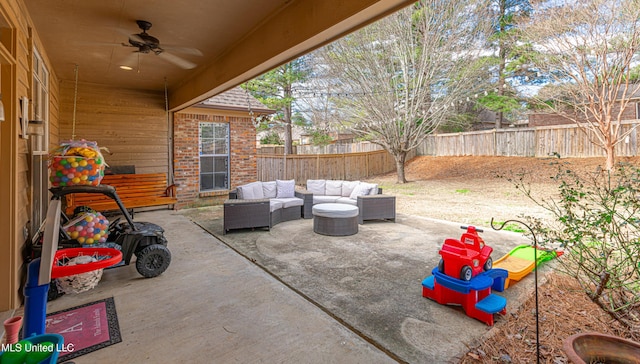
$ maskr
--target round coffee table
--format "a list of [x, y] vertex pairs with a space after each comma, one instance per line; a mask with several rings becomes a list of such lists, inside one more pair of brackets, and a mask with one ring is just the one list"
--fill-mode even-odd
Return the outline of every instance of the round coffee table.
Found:
[[312, 208], [313, 220], [313, 230], [315, 233], [332, 236], [344, 236], [356, 234], [358, 231], [358, 215], [359, 211], [357, 206], [347, 204], [333, 203], [316, 204]]

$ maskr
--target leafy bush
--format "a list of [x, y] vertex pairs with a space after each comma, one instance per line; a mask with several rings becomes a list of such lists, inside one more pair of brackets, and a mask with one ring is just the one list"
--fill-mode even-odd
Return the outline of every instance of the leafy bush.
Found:
[[260, 139], [260, 143], [264, 145], [281, 145], [285, 142], [281, 139], [278, 133], [271, 131], [273, 132], [270, 132]]
[[619, 321], [628, 327], [640, 329], [640, 169], [629, 165], [620, 164], [612, 171], [600, 170], [590, 173], [580, 174], [571, 170], [564, 165], [558, 163], [558, 171], [554, 179], [558, 184], [558, 196], [541, 198], [533, 195], [524, 175], [510, 179], [530, 199], [553, 215], [553, 219], [549, 221], [530, 217], [526, 217], [541, 245], [558, 245], [565, 249], [565, 255], [559, 261], [561, 270], [577, 279], [584, 291], [593, 301]]

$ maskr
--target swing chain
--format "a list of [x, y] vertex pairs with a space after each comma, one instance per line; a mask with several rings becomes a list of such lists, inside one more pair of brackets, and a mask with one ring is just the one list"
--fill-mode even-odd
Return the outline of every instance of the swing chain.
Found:
[[248, 83], [247, 86], [245, 89], [247, 101], [249, 115], [253, 125], [257, 128], [259, 124], [259, 123], [256, 118], [252, 108], [249, 90], [248, 89]]
[[76, 124], [76, 120], [77, 100], [78, 78], [78, 69], [79, 67], [76, 63], [74, 71], [75, 75], [74, 96], [73, 110], [72, 123], [72, 131], [71, 140], [75, 140], [76, 134], [75, 135]]

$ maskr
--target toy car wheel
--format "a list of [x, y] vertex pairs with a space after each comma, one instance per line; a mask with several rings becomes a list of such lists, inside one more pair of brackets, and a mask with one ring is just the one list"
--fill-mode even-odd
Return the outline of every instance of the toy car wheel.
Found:
[[146, 247], [136, 254], [137, 258], [136, 263], [136, 269], [141, 275], [147, 278], [155, 277], [163, 273], [168, 267], [171, 261], [171, 253], [166, 246], [155, 244]]
[[473, 273], [471, 267], [467, 266], [464, 266], [461, 270], [460, 279], [466, 281], [470, 281], [472, 277]]
[[444, 260], [442, 259], [441, 258], [438, 264], [438, 270], [439, 272], [444, 274]]
[[493, 266], [493, 262], [491, 257], [489, 257], [486, 261], [483, 267], [484, 270], [486, 271], [491, 270]]

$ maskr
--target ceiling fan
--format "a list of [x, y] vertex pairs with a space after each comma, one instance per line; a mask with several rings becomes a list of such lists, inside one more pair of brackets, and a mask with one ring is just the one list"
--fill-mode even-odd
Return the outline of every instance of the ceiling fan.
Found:
[[160, 45], [160, 41], [146, 32], [153, 26], [150, 22], [142, 20], [135, 20], [142, 32], [141, 33], [133, 34], [128, 34], [128, 43], [122, 43], [122, 46], [137, 48], [137, 50], [133, 53], [141, 53], [145, 54], [152, 53], [167, 61], [172, 63], [184, 69], [191, 69], [196, 67], [196, 64], [166, 51], [168, 50], [193, 55], [202, 56], [202, 54], [197, 48], [177, 47], [166, 45]]

